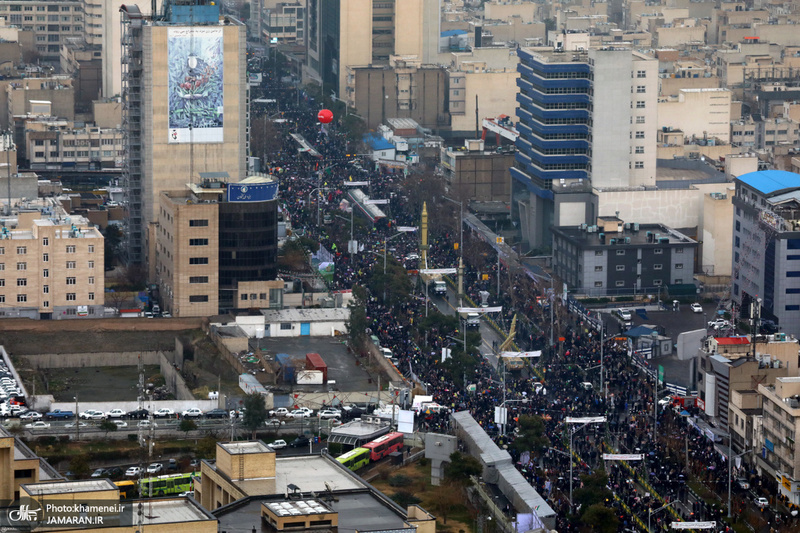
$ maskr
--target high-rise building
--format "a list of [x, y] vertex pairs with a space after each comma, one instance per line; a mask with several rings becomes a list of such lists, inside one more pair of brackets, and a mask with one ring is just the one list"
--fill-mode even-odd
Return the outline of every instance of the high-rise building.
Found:
[[239, 282], [264, 282], [260, 285], [251, 283], [247, 286], [259, 294], [271, 295], [270, 281], [277, 277], [277, 182], [269, 176], [253, 175], [237, 183], [231, 183], [219, 176], [203, 176], [200, 184], [190, 184], [185, 190], [161, 192], [159, 199], [155, 259], [156, 280], [164, 308], [175, 316], [208, 316], [238, 308], [258, 307], [255, 302], [251, 304], [249, 294], [243, 303], [236, 296], [241, 292]]
[[201, 173], [226, 172], [231, 182], [237, 182], [245, 177], [248, 140], [248, 86], [246, 78], [246, 27], [235, 19], [220, 15], [219, 3], [212, 0], [173, 0], [155, 17], [145, 17], [135, 4], [122, 6], [123, 46], [122, 67], [123, 128], [127, 135], [124, 182], [127, 193], [128, 225], [127, 230], [129, 262], [148, 263], [153, 276], [155, 236], [156, 209], [160, 191], [183, 189], [187, 183], [197, 182]]
[[61, 46], [69, 39], [82, 39], [84, 31], [84, 20], [82, 0], [0, 0], [0, 18], [5, 18], [7, 25], [12, 25], [33, 33], [35, 41], [35, 50], [39, 61], [58, 62], [60, 58]]
[[308, 0], [307, 49], [307, 73], [321, 81], [325, 93], [335, 92], [340, 98], [344, 98], [347, 84], [346, 68], [358, 66], [389, 66], [390, 56], [416, 56], [424, 64], [434, 64], [438, 50], [441, 0]]
[[734, 211], [733, 222], [732, 298], [747, 314], [752, 301], [761, 299], [761, 318], [777, 321], [783, 332], [800, 336], [800, 267], [796, 266], [800, 256], [800, 174], [785, 171], [767, 170], [744, 174], [735, 179]]
[[521, 229], [522, 239], [532, 248], [550, 248], [551, 226], [574, 226], [594, 220], [597, 215], [597, 200], [592, 188], [628, 188], [655, 184], [658, 77], [658, 61], [626, 48], [605, 48], [571, 52], [549, 49], [522, 48], [518, 51], [519, 59], [518, 130], [516, 163], [512, 170], [512, 217]]

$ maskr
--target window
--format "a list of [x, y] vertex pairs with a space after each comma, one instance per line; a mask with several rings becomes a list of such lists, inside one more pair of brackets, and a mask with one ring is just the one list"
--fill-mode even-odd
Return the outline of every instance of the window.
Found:
[[43, 285], [42, 290], [44, 295], [45, 294], [49, 294], [49, 285]]
[[636, 77], [641, 79], [646, 77], [646, 71], [644, 70], [638, 70], [636, 73]]
[[25, 278], [18, 278], [17, 281], [17, 286], [27, 286], [27, 279]]
[[661, 286], [662, 284], [662, 280], [660, 279], [654, 279], [653, 281], [653, 285], [656, 286]]
[[681, 263], [677, 263], [674, 265], [674, 269], [678, 270], [679, 269], [683, 269], [683, 264]]
[[23, 246], [18, 246], [17, 249], [17, 254], [20, 255], [25, 255], [27, 252], [27, 248]]
[[634, 164], [634, 168], [637, 169], [643, 169], [644, 167], [644, 162], [640, 161], [636, 161]]
[[594, 284], [595, 287], [603, 287], [603, 282], [601, 281], [595, 281]]
[[0, 263], [0, 271], [3, 271], [4, 269], [4, 263]]
[[207, 227], [208, 225], [208, 220], [206, 219], [193, 219], [191, 220], [190, 221], [190, 227]]
[[66, 280], [66, 284], [69, 285], [76, 285], [76, 277], [67, 277]]
[[192, 246], [204, 246], [208, 245], [209, 241], [207, 238], [196, 238], [194, 239], [190, 239], [189, 241], [189, 245]]
[[69, 301], [76, 301], [76, 293], [67, 293], [66, 296], [66, 300]]
[[247, 294], [241, 294], [240, 296], [240, 300], [243, 301], [247, 301], [248, 299]]
[[617, 280], [615, 283], [616, 287], [624, 287], [625, 283], [624, 280]]
[[644, 152], [644, 146], [636, 146], [635, 149], [635, 153], [638, 154], [643, 154]]
[[5, 279], [0, 279], [0, 287], [5, 287]]
[[595, 256], [603, 256], [603, 251], [601, 250], [596, 250], [595, 252]]
[[646, 91], [646, 87], [642, 85], [638, 85], [636, 88], [636, 93], [641, 94], [645, 93]]
[[292, 328], [292, 324], [290, 323], [281, 323], [280, 325], [280, 329], [283, 330], [291, 330]]
[[191, 279], [189, 280], [190, 284], [203, 284], [208, 283], [209, 278], [207, 277], [209, 276], [194, 276], [189, 278]]
[[16, 266], [18, 271], [23, 271], [27, 270], [27, 264], [24, 262], [18, 262]]
[[207, 265], [209, 261], [207, 257], [194, 257], [190, 258], [190, 265]]
[[785, 308], [786, 311], [796, 311], [800, 310], [800, 305], [786, 305]]
[[625, 266], [623, 265], [616, 265], [616, 271], [619, 272], [625, 271]]
[[25, 294], [18, 294], [17, 297], [17, 302], [19, 303], [23, 303], [27, 302], [27, 295]]
[[190, 303], [197, 303], [208, 302], [210, 298], [206, 295], [191, 295], [189, 299]]
[[43, 307], [48, 308], [49, 308], [49, 301], [43, 301], [42, 304]]
[[88, 293], [88, 300], [93, 301], [94, 301], [95, 297], [94, 298], [95, 294], [93, 292], [89, 292], [91, 293]]
[[44, 269], [42, 273], [42, 277], [45, 278], [49, 278], [49, 269]]
[[69, 269], [75, 269], [76, 267], [76, 262], [74, 261], [68, 261], [66, 264], [66, 268]]
[[663, 253], [663, 249], [659, 248], [655, 248], [653, 252], [655, 255], [659, 255]]
[[93, 261], [88, 261], [88, 268], [93, 269], [95, 268], [95, 262]]
[[635, 123], [638, 124], [644, 124], [645, 122], [645, 117], [643, 116], [637, 116], [636, 119]]
[[94, 285], [95, 283], [95, 277], [93, 276], [89, 276], [88, 279], [88, 284], [90, 285]]
[[599, 265], [596, 265], [594, 268], [595, 272], [602, 272], [603, 270], [603, 266]]
[[94, 253], [95, 251], [95, 246], [93, 245], [89, 245], [88, 248], [88, 253]]
[[49, 238], [47, 237], [43, 237], [42, 240], [42, 245], [44, 246], [48, 246], [49, 244]]
[[787, 271], [786, 276], [787, 277], [800, 277], [800, 271]]
[[673, 283], [677, 285], [680, 284], [682, 284], [683, 280], [679, 278], [675, 278], [674, 282]]
[[636, 131], [635, 134], [635, 138], [638, 139], [644, 139], [645, 137], [645, 132], [643, 131]]
[[49, 262], [49, 254], [47, 253], [43, 253], [42, 260], [44, 262]]
[[645, 108], [645, 101], [637, 101], [636, 103], [636, 107], [637, 109], [641, 109]]
[[679, 254], [684, 252], [684, 248], [682, 247], [679, 247], [675, 248], [675, 253], [679, 253]]
[[785, 292], [787, 293], [785, 294], [800, 294], [800, 288], [787, 288]]
[[625, 250], [616, 250], [616, 255], [619, 256], [624, 256], [625, 254]]
[[5, 303], [6, 299], [5, 301], [5, 295], [0, 295], [0, 303]]
[[662, 264], [654, 264], [653, 266], [653, 270], [662, 270], [663, 266]]

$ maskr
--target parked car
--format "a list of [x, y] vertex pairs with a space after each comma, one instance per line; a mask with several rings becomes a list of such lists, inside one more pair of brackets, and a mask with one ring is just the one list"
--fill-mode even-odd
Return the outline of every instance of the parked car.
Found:
[[287, 447], [287, 444], [285, 440], [279, 439], [278, 439], [269, 444], [269, 448], [270, 447], [274, 449], [282, 449]]
[[30, 429], [46, 429], [50, 428], [50, 423], [40, 420], [37, 421], [32, 423], [30, 423], [25, 425], [25, 428]]
[[79, 418], [87, 420], [103, 420], [107, 417], [103, 411], [95, 410], [89, 409], [91, 410], [85, 410], [84, 412], [80, 413]]
[[750, 485], [746, 478], [738, 478], [737, 481], [737, 485], [743, 490], [749, 490], [750, 486]]
[[163, 464], [161, 463], [152, 463], [147, 467], [146, 472], [149, 474], [155, 474], [160, 473], [163, 469]]
[[308, 446], [310, 441], [307, 437], [303, 436], [299, 436], [290, 443], [289, 446], [293, 448]]
[[692, 312], [697, 313], [703, 313], [703, 309], [701, 304], [697, 303], [692, 303], [690, 306]]
[[223, 409], [213, 409], [205, 413], [205, 418], [228, 418], [229, 414], [227, 410]]
[[771, 320], [767, 319], [762, 319], [760, 322], [761, 334], [773, 334], [779, 332], [779, 327], [777, 323]]
[[107, 474], [107, 470], [104, 468], [98, 468], [92, 473], [90, 477], [92, 478], [96, 478], [105, 477]]
[[272, 410], [269, 411], [269, 416], [272, 417], [287, 417], [290, 415], [290, 411], [287, 408], [283, 407], [279, 407], [279, 408]]
[[49, 420], [62, 419], [70, 419], [74, 417], [74, 413], [72, 411], [68, 411], [56, 409], [45, 414], [45, 418]]
[[632, 320], [632, 314], [629, 309], [623, 308], [619, 308], [616, 312], [616, 313], [623, 321], [628, 322]]
[[106, 413], [106, 417], [109, 418], [122, 418], [126, 416], [126, 412], [124, 410], [120, 409], [112, 409]]
[[126, 416], [132, 419], [146, 419], [149, 415], [149, 411], [146, 409], [139, 409], [137, 410], [133, 410], [128, 412]]
[[182, 412], [182, 417], [187, 418], [198, 418], [202, 416], [203, 415], [202, 411], [198, 408], [194, 407], [187, 409]]
[[[151, 427], [151, 424], [149, 420], [142, 420], [137, 423], [137, 427], [147, 428]], [[154, 423], [153, 422], [152, 427], [158, 427], [158, 425]]]
[[38, 420], [42, 419], [42, 414], [38, 412], [34, 411], [27, 411], [19, 416], [20, 420], [30, 420], [28, 421]]
[[126, 421], [122, 420], [113, 420], [112, 422], [116, 425], [118, 429], [121, 428], [126, 428], [128, 427], [128, 423]]
[[326, 409], [319, 412], [319, 418], [322, 420], [337, 418], [341, 418], [341, 412], [337, 409]]
[[285, 425], [285, 421], [275, 418], [270, 418], [265, 421], [265, 425], [268, 427], [279, 427], [283, 425]]
[[673, 398], [672, 400], [672, 396], [666, 396], [664, 397], [658, 401], [659, 406], [663, 408], [665, 408], [672, 404]]
[[310, 418], [313, 414], [313, 410], [306, 408], [300, 408], [294, 410], [287, 416], [291, 418]]
[[193, 470], [197, 469], [200, 465], [200, 460], [195, 458], [190, 461], [189, 465]]
[[762, 509], [766, 508], [769, 506], [769, 502], [767, 498], [763, 497], [759, 497], [755, 499], [755, 505]]
[[167, 466], [168, 470], [177, 470], [178, 468], [178, 463], [176, 459], [172, 458], [168, 460]]
[[127, 477], [138, 477], [141, 473], [141, 468], [137, 466], [132, 466], [127, 469], [124, 474]]
[[106, 475], [111, 478], [118, 478], [124, 476], [124, 472], [121, 467], [115, 466], [111, 467], [106, 470]]
[[718, 318], [708, 322], [708, 327], [716, 330], [723, 328], [730, 327], [731, 323], [727, 320], [720, 318]]
[[89, 424], [85, 422], [81, 421], [75, 421], [65, 424], [64, 428], [75, 428], [77, 423], [77, 427], [81, 428], [85, 428], [89, 426]]
[[160, 408], [153, 413], [154, 417], [159, 418], [165, 418], [174, 416], [174, 410], [169, 408]]

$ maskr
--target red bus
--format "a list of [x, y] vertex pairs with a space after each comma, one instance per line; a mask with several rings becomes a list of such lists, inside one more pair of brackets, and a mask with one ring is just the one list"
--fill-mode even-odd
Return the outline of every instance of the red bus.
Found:
[[392, 432], [363, 445], [363, 447], [370, 450], [370, 460], [374, 462], [378, 461], [384, 457], [395, 451], [402, 450], [404, 437], [403, 433], [397, 432]]

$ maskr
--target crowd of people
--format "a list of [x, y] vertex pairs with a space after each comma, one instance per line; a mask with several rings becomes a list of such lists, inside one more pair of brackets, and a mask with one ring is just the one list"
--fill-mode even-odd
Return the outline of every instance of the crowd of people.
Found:
[[[441, 349], [458, 343], [439, 330], [419, 331], [426, 309], [425, 289], [418, 283], [407, 297], [392, 301], [369, 291], [364, 304], [369, 332], [393, 351], [399, 371], [450, 411], [468, 410], [498, 444], [508, 449], [521, 472], [558, 512], [557, 531], [578, 531], [580, 510], [569, 503], [570, 453], [576, 454], [573, 487], [580, 488], [583, 476], [605, 466], [609, 487], [620, 503], [609, 502], [620, 518], [620, 530], [639, 529], [652, 511], [661, 510], [653, 519], [653, 526], [664, 530], [671, 520], [716, 520], [718, 532], [726, 529], [720, 520], [727, 510], [723, 504], [709, 505], [687, 488], [690, 477], [723, 494], [727, 488], [727, 459], [718, 446], [668, 406], [654, 408], [653, 384], [628, 354], [624, 340], [604, 339], [602, 384], [600, 377], [600, 336], [587, 318], [571, 313], [523, 268], [510, 269], [497, 262], [493, 251], [466, 228], [462, 245], [485, 246], [484, 254], [475, 254], [465, 265], [465, 293], [476, 303], [482, 290], [491, 293], [492, 304], [504, 308], [500, 321], [507, 329], [514, 314], [519, 317], [515, 342], [520, 350], [544, 350], [540, 361], [520, 373], [505, 372], [477, 353], [469, 374], [459, 375], [441, 361]], [[267, 170], [279, 176], [282, 208], [296, 234], [301, 234], [335, 254], [335, 272], [331, 289], [351, 289], [355, 284], [368, 288], [371, 275], [383, 266], [384, 252], [402, 264], [409, 255], [420, 253], [417, 233], [397, 233], [396, 226], [418, 226], [420, 206], [404, 205], [404, 176], [348, 155], [348, 140], [338, 121], [320, 126], [315, 117], [320, 104], [306, 94], [283, 90], [279, 82], [267, 79], [266, 94], [279, 100], [287, 122], [282, 127], [305, 138], [321, 156], [312, 158], [299, 153], [297, 142], [287, 134], [282, 136], [282, 147], [267, 163]], [[318, 223], [320, 213], [336, 212], [347, 198], [349, 181], [368, 181], [371, 198], [391, 198], [388, 220], [378, 224], [354, 224], [354, 238], [361, 244], [358, 253], [349, 254], [342, 236], [335, 237], [328, 224]], [[452, 246], [461, 236], [451, 227], [432, 225], [429, 230], [429, 268], [455, 267], [464, 252]], [[514, 445], [519, 416], [541, 416], [549, 445], [537, 450], [520, 450]], [[450, 431], [449, 412], [439, 410], [421, 420], [421, 431]], [[602, 459], [605, 452], [642, 454], [643, 460], [626, 464]], [[512, 412], [504, 428], [494, 423], [494, 410], [505, 398]], [[746, 476], [760, 489], [764, 482], [744, 463], [734, 469], [734, 478]], [[566, 417], [605, 416], [605, 424], [567, 424]], [[735, 512], [744, 510], [747, 498], [736, 492], [733, 503]], [[344, 232], [349, 239], [350, 221], [343, 221]], [[550, 347], [551, 327], [555, 329], [555, 344]], [[556, 307], [552, 324], [549, 306]], [[500, 291], [495, 287], [499, 267]], [[787, 527], [798, 525], [786, 517]], [[439, 312], [430, 304], [430, 313]]]

